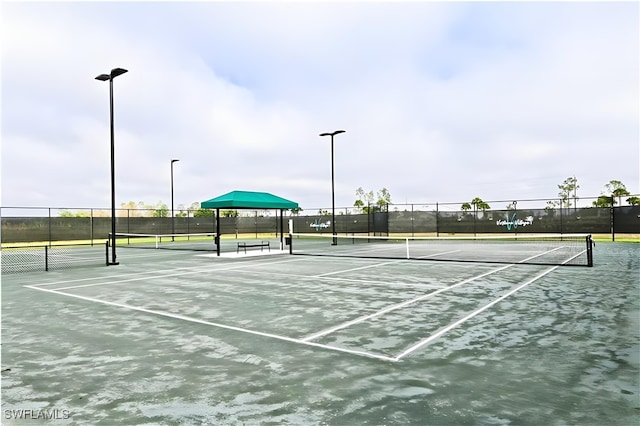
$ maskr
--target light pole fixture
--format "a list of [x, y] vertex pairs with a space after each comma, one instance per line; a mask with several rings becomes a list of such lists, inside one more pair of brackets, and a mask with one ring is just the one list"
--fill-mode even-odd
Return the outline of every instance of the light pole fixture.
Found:
[[335, 190], [334, 167], [334, 136], [341, 133], [345, 133], [345, 130], [338, 130], [328, 133], [322, 133], [318, 136], [331, 136], [331, 171], [332, 193], [332, 230], [333, 238], [332, 245], [337, 245], [337, 236], [335, 226]]
[[181, 160], [177, 159], [172, 159], [171, 162], [171, 207], [172, 229], [172, 242], [174, 241], [175, 227], [174, 205], [174, 197], [173, 176], [173, 164]]
[[118, 265], [116, 258], [116, 222], [115, 199], [115, 155], [114, 134], [113, 81], [114, 78], [127, 72], [127, 69], [117, 68], [113, 68], [109, 74], [104, 74], [98, 75], [95, 79], [102, 81], [109, 81], [110, 116], [111, 156], [111, 239], [111, 245], [112, 261], [107, 265]]

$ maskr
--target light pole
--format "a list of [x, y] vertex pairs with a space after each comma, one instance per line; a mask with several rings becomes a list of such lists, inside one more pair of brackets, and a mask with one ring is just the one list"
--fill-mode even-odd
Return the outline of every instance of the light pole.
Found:
[[514, 199], [513, 204], [514, 213], [512, 217], [512, 222], [514, 222], [514, 227], [516, 238], [517, 236], [517, 223], [516, 225], [517, 217], [517, 201], [515, 200]]
[[127, 72], [127, 69], [117, 68], [113, 68], [109, 74], [104, 74], [98, 75], [95, 79], [102, 81], [109, 81], [110, 115], [111, 154], [111, 218], [111, 236], [112, 256], [112, 260], [108, 265], [119, 265], [116, 261], [116, 223], [115, 200], [115, 157], [114, 134], [113, 82], [114, 78]]
[[174, 205], [174, 198], [173, 177], [173, 164], [181, 160], [177, 159], [172, 159], [171, 162], [171, 206], [172, 228], [172, 242], [174, 241], [175, 227]]
[[341, 133], [345, 133], [345, 130], [337, 130], [330, 133], [322, 133], [318, 136], [331, 136], [331, 169], [332, 191], [332, 230], [333, 238], [332, 245], [337, 245], [337, 238], [335, 226], [335, 197], [334, 174], [334, 136]]

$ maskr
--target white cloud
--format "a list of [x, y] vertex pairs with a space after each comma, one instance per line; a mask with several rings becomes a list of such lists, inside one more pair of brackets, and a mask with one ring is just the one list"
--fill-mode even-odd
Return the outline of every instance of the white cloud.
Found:
[[114, 81], [118, 201], [169, 202], [170, 158], [180, 158], [175, 168], [176, 204], [191, 204], [236, 189], [269, 191], [315, 208], [330, 205], [330, 150], [328, 138], [319, 138], [318, 133], [343, 128], [348, 132], [336, 138], [336, 200], [339, 205], [352, 205], [357, 187], [374, 190], [387, 187], [396, 202], [460, 201], [479, 195], [485, 199], [551, 197], [557, 194], [556, 184], [575, 173], [584, 195], [597, 195], [607, 181], [620, 178], [632, 192], [640, 192], [638, 169], [638, 5], [630, 4], [404, 3], [113, 3], [3, 3], [2, 98], [2, 205], [33, 204], [105, 207], [109, 202], [108, 85], [93, 78], [118, 66], [130, 71]]

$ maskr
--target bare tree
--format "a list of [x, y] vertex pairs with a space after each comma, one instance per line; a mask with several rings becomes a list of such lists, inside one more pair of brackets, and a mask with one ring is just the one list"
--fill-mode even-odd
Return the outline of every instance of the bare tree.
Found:
[[580, 187], [577, 182], [577, 178], [574, 176], [565, 179], [562, 184], [558, 185], [560, 191], [558, 194], [561, 200], [561, 207], [563, 206], [567, 208], [571, 208], [571, 200], [573, 197], [574, 209], [578, 208], [577, 207], [577, 191]]
[[628, 196], [632, 194], [627, 190], [625, 185], [619, 180], [612, 180], [605, 185], [605, 193], [602, 195], [610, 195], [614, 197], [618, 197], [618, 202], [621, 206], [621, 198], [624, 196]]

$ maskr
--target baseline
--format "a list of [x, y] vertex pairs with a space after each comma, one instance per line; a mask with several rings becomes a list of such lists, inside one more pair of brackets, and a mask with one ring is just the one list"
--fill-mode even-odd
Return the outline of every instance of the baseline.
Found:
[[24, 286], [31, 289], [79, 299], [83, 300], [107, 305], [129, 310], [195, 323], [240, 332], [284, 341], [292, 343], [315, 347], [340, 352], [391, 362], [399, 362], [395, 358], [367, 352], [332, 346], [313, 342], [309, 342], [298, 339], [280, 335], [212, 322], [177, 314], [166, 312], [120, 303], [107, 301], [91, 297], [83, 296], [51, 289], [47, 289], [40, 287]]

